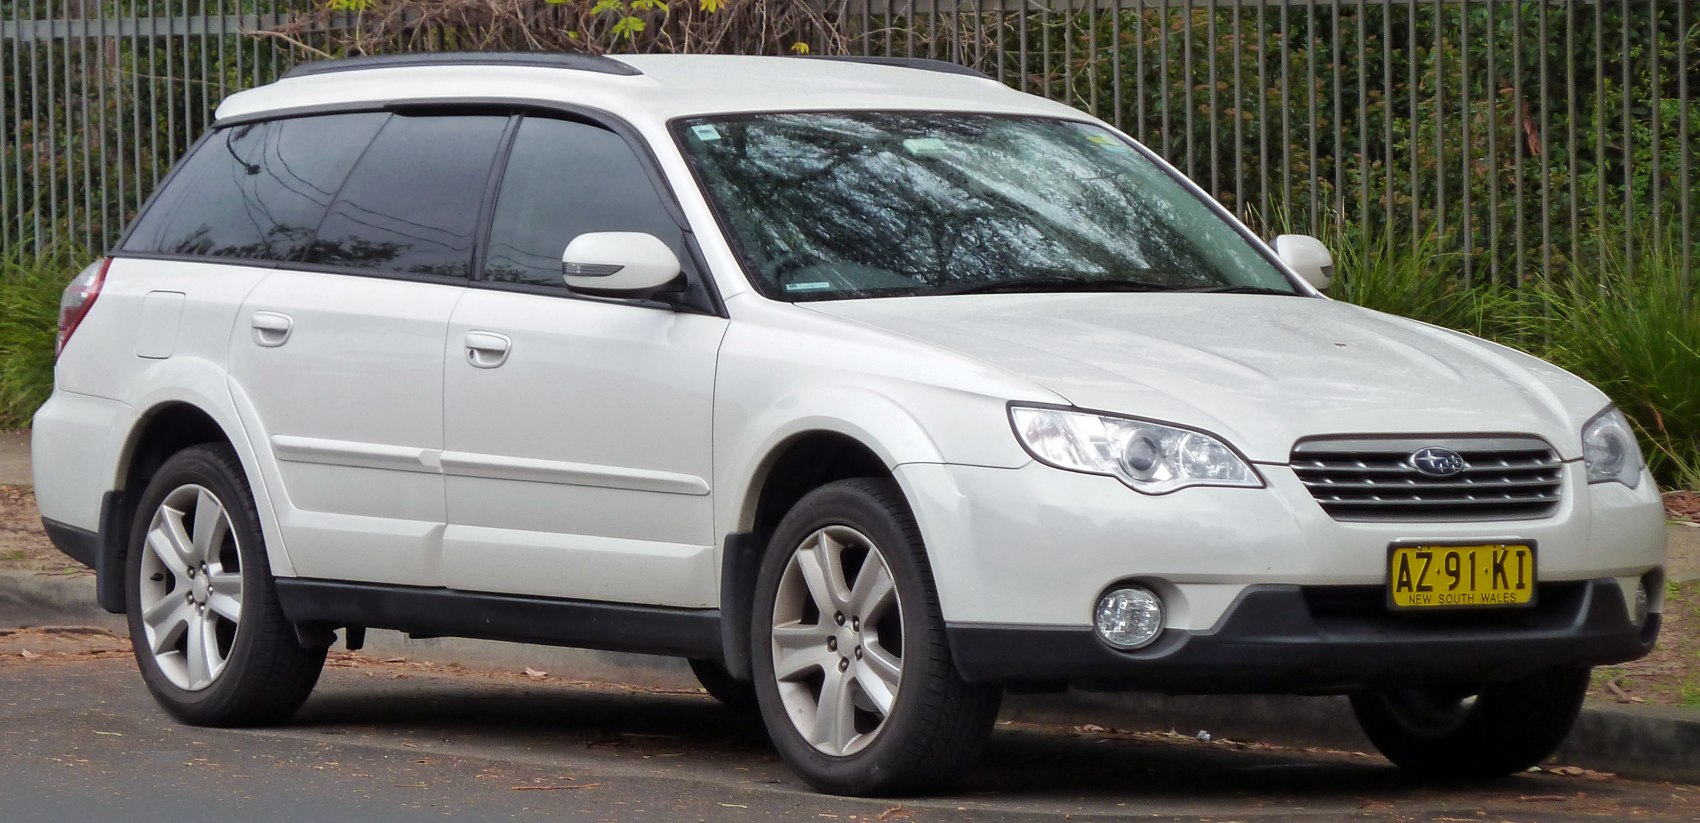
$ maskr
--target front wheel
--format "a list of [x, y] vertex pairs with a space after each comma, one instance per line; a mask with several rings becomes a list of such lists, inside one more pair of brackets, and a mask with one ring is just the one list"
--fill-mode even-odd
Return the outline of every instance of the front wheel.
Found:
[[300, 706], [318, 680], [327, 649], [303, 649], [279, 605], [249, 485], [234, 453], [222, 443], [189, 447], [167, 460], [148, 484], [140, 502], [126, 559], [128, 624], [135, 655], [146, 684], [158, 702], [181, 721], [197, 725], [234, 726], [262, 724], [281, 720]]
[[1412, 687], [1354, 694], [1350, 701], [1362, 729], [1382, 754], [1401, 768], [1433, 777], [1466, 778], [1495, 777], [1522, 771], [1541, 762], [1561, 744], [1579, 714], [1589, 682], [1588, 668], [1568, 668], [1543, 671], [1517, 680], [1489, 683], [1476, 688]]
[[938, 600], [918, 530], [898, 488], [888, 480], [856, 479], [831, 483], [804, 496], [779, 524], [761, 565], [752, 612], [752, 659], [758, 703], [770, 736], [782, 757], [805, 781], [821, 791], [850, 795], [882, 795], [925, 792], [941, 788], [966, 769], [981, 751], [998, 709], [1001, 691], [962, 682], [951, 659]]

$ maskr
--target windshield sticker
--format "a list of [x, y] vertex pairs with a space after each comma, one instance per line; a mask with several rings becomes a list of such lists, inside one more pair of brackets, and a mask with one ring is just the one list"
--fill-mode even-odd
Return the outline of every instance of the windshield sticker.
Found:
[[834, 287], [830, 282], [820, 281], [813, 281], [811, 282], [789, 283], [784, 286], [785, 291], [790, 292], [799, 292], [829, 290]]
[[902, 142], [906, 150], [913, 155], [927, 157], [948, 155], [950, 150], [944, 141], [938, 138], [922, 138], [906, 139]]
[[717, 127], [713, 125], [697, 125], [691, 127], [691, 131], [698, 140], [705, 142], [710, 142], [720, 140], [721, 136]]
[[1132, 148], [1125, 143], [1109, 135], [1101, 134], [1087, 134], [1088, 141], [1105, 150], [1123, 152], [1131, 152]]

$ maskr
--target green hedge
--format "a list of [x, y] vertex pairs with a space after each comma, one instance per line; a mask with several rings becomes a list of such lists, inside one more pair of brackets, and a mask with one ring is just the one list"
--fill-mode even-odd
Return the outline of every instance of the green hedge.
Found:
[[0, 430], [23, 428], [51, 392], [59, 303], [63, 290], [75, 274], [89, 260], [87, 256], [66, 250], [46, 254], [39, 258], [16, 249], [0, 253]]

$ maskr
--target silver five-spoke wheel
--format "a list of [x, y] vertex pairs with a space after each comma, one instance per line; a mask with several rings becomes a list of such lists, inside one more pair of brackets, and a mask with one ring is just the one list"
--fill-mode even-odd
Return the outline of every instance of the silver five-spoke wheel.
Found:
[[156, 509], [146, 533], [140, 567], [139, 594], [148, 649], [169, 683], [186, 691], [200, 691], [212, 685], [228, 666], [242, 616], [243, 580], [238, 539], [224, 504], [210, 489], [189, 483], [170, 491]]
[[866, 747], [883, 729], [903, 680], [903, 612], [890, 569], [880, 549], [865, 535], [846, 526], [827, 526], [812, 533], [796, 548], [781, 579], [772, 618], [774, 672], [785, 709], [799, 733], [819, 751], [835, 756], [850, 755]]
[[307, 698], [322, 669], [327, 647], [302, 639], [322, 634], [303, 635], [285, 614], [279, 599], [253, 494], [241, 462], [228, 444], [202, 443], [183, 448], [159, 464], [137, 500], [124, 554], [126, 615], [137, 664], [151, 693], [170, 714], [196, 725], [239, 726], [273, 723], [289, 715]]
[[976, 758], [995, 719], [1000, 693], [996, 687], [964, 683], [954, 667], [924, 543], [900, 489], [890, 478], [853, 478], [823, 484], [794, 503], [771, 535], [752, 594], [750, 659], [754, 693], [765, 724], [778, 752], [804, 780], [822, 791], [865, 796], [927, 792], [948, 784]]

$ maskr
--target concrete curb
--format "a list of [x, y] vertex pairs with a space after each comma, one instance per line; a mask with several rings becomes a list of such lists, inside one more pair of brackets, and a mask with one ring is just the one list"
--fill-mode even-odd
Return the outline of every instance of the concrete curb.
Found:
[[[1090, 724], [1118, 730], [1179, 732], [1193, 737], [1203, 730], [1213, 737], [1372, 752], [1343, 697], [1249, 696], [1187, 696], [1071, 692], [1059, 694], [1009, 696], [1002, 717], [1013, 721], [1074, 727]], [[1572, 733], [1553, 759], [1557, 762], [1635, 778], [1700, 783], [1700, 712], [1661, 707], [1588, 704]], [[572, 679], [604, 681], [667, 689], [695, 689], [696, 681], [683, 661], [666, 658], [448, 638], [415, 640], [395, 632], [373, 631], [368, 635], [368, 654], [513, 672], [531, 668]], [[87, 625], [125, 633], [125, 618], [102, 611], [95, 602], [92, 576], [63, 577], [0, 570], [0, 626]]]
[[0, 569], [0, 626], [21, 627], [52, 625], [71, 625], [92, 626], [117, 632], [126, 631], [124, 616], [108, 614], [96, 604], [93, 574], [65, 576]]

